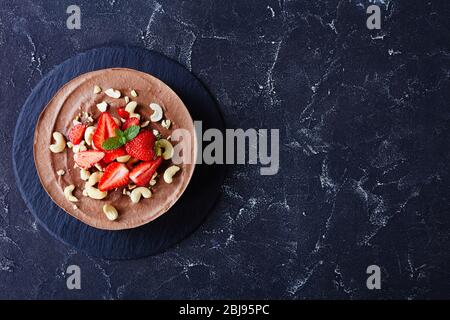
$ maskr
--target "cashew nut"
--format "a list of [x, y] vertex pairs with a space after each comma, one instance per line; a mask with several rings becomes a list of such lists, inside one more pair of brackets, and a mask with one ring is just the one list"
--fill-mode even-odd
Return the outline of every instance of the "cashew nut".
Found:
[[117, 219], [118, 217], [118, 213], [117, 209], [113, 206], [109, 204], [105, 204], [103, 207], [103, 211], [108, 219], [108, 220], [113, 221]]
[[105, 94], [112, 98], [116, 98], [117, 99], [121, 97], [121, 94], [119, 90], [115, 90], [111, 88], [105, 91]]
[[[163, 159], [167, 160], [172, 158], [174, 154], [174, 149], [172, 145], [168, 140], [164, 139], [161, 139], [157, 141], [156, 146], [156, 154], [157, 156], [161, 156], [162, 154]], [[163, 149], [164, 151], [160, 150]]]
[[86, 149], [88, 148], [84, 145], [85, 143], [84, 139], [80, 144], [76, 145], [74, 145], [72, 149], [74, 153], [78, 153], [84, 151], [88, 150]]
[[169, 184], [172, 183], [173, 179], [173, 176], [181, 169], [177, 166], [173, 165], [165, 170], [163, 177], [164, 181]]
[[121, 156], [116, 158], [117, 162], [121, 163], [125, 163], [129, 161], [131, 157], [130, 155], [123, 155], [125, 156]]
[[119, 119], [115, 117], [112, 117], [117, 126], [120, 127], [121, 125], [121, 123]]
[[160, 105], [155, 103], [150, 103], [150, 108], [155, 112], [151, 115], [150, 120], [153, 122], [157, 122], [161, 120], [163, 116], [163, 111]]
[[56, 153], [58, 153], [63, 152], [66, 146], [66, 142], [64, 137], [61, 133], [57, 132], [53, 132], [53, 135], [52, 135], [55, 141], [55, 143], [51, 145], [50, 144], [50, 148], [51, 152]]
[[80, 171], [80, 176], [83, 181], [87, 181], [90, 177], [91, 174], [90, 173], [88, 170], [81, 168]]
[[139, 202], [141, 198], [141, 196], [145, 198], [150, 198], [152, 194], [150, 190], [148, 188], [142, 187], [138, 187], [133, 190], [130, 195], [130, 198], [133, 204], [134, 202], [135, 204]]
[[108, 104], [104, 101], [96, 105], [97, 109], [101, 112], [105, 112], [107, 110], [108, 106]]
[[75, 188], [75, 186], [74, 185], [70, 185], [66, 187], [65, 188], [63, 192], [65, 197], [68, 201], [75, 202], [79, 201], [78, 200], [76, 197], [72, 195], [72, 193]]
[[92, 186], [93, 186], [99, 182], [103, 175], [103, 172], [99, 171], [97, 172], [95, 172], [90, 175], [87, 182], [87, 185]]
[[92, 142], [93, 136], [96, 129], [96, 127], [94, 126], [88, 126], [90, 127], [86, 128], [84, 135], [84, 139], [86, 143], [86, 144], [90, 146]]
[[161, 126], [166, 129], [169, 129], [171, 125], [171, 120], [167, 119], [168, 120], [162, 120], [161, 122]]
[[97, 94], [101, 92], [102, 90], [100, 86], [96, 85], [95, 84], [93, 91], [94, 94]]
[[96, 188], [92, 186], [87, 183], [85, 187], [86, 192], [89, 197], [95, 199], [100, 200], [106, 197], [109, 194], [105, 191], [103, 192]]
[[140, 119], [140, 115], [139, 114], [134, 112], [137, 106], [137, 102], [135, 101], [131, 101], [126, 105], [125, 110], [126, 111], [129, 113], [129, 117], [135, 117], [139, 119]]

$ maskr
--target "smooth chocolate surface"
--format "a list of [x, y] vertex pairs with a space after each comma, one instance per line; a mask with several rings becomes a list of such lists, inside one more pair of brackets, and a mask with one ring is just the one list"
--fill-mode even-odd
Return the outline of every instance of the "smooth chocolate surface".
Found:
[[[192, 118], [180, 98], [163, 82], [148, 74], [129, 69], [119, 68], [113, 68], [87, 73], [72, 80], [62, 87], [42, 112], [35, 130], [34, 147], [35, 162], [39, 177], [43, 186], [51, 198], [65, 211], [80, 220], [94, 227], [102, 229], [115, 230], [131, 228], [139, 226], [153, 220], [165, 212], [174, 204], [184, 191], [193, 173], [194, 164], [180, 164], [181, 169], [174, 178], [171, 184], [165, 183], [162, 177], [164, 170], [171, 164], [170, 160], [164, 161], [162, 166], [157, 170], [160, 175], [157, 180], [157, 184], [152, 188], [152, 197], [148, 199], [142, 199], [138, 204], [133, 204], [128, 196], [122, 194], [122, 188], [108, 192], [108, 196], [101, 200], [92, 199], [82, 194], [85, 182], [80, 178], [80, 168], [74, 168], [73, 151], [67, 147], [63, 153], [53, 154], [48, 147], [53, 143], [52, 134], [56, 130], [66, 136], [72, 125], [72, 121], [79, 113], [84, 111], [92, 114], [95, 121], [100, 113], [95, 104], [105, 101], [109, 104], [108, 111], [118, 119], [117, 108], [126, 106], [124, 96], [129, 96], [132, 101], [138, 101], [138, 106], [135, 111], [141, 115], [141, 122], [148, 120], [153, 112], [148, 105], [153, 102], [160, 104], [164, 111], [164, 118], [171, 120], [172, 124], [169, 129], [165, 129], [158, 123], [151, 123], [146, 129], [157, 129], [166, 139], [174, 129], [181, 128], [188, 130], [191, 134], [191, 141], [172, 142], [182, 144], [182, 151], [191, 153], [191, 158], [195, 160], [196, 142]], [[112, 204], [119, 212], [119, 218], [115, 221], [109, 221], [103, 212], [102, 207], [107, 203]], [[72, 184], [76, 185], [76, 189], [73, 193], [80, 201], [71, 203], [64, 196], [63, 191], [65, 187]], [[113, 88], [122, 92], [122, 97], [118, 99], [108, 97], [104, 92], [107, 88]], [[93, 89], [96, 84], [104, 90], [99, 94], [94, 94]], [[134, 89], [139, 95], [134, 99], [129, 92]], [[61, 169], [67, 172], [62, 176], [58, 176], [56, 172]]]

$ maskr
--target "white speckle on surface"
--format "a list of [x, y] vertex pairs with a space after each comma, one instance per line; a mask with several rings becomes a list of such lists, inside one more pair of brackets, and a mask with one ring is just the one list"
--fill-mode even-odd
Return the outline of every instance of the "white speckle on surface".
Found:
[[274, 18], [275, 17], [275, 13], [274, 9], [270, 6], [268, 4], [267, 8], [270, 12], [271, 13], [271, 17]]
[[391, 49], [390, 50], [389, 48], [388, 53], [390, 56], [397, 55], [401, 54], [402, 52], [397, 50]]
[[10, 273], [14, 271], [15, 265], [14, 261], [4, 256], [0, 256], [0, 272], [8, 272]]

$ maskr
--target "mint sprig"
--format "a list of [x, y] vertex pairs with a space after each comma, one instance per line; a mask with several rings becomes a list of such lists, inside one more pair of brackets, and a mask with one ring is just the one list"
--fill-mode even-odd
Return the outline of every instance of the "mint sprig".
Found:
[[140, 131], [140, 127], [135, 125], [132, 125], [124, 131], [117, 129], [115, 130], [116, 136], [109, 138], [103, 142], [102, 147], [105, 150], [113, 150], [119, 148], [136, 137]]

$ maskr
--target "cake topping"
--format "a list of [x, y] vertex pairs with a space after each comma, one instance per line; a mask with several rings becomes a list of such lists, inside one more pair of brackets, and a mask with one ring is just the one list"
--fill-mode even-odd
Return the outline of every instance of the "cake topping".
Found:
[[97, 94], [101, 92], [102, 91], [101, 87], [100, 87], [97, 85], [95, 85], [93, 91], [94, 94]]
[[151, 103], [150, 106], [150, 108], [154, 111], [150, 118], [150, 119], [152, 122], [156, 122], [160, 121], [163, 117], [163, 113], [162, 109], [160, 105], [156, 103]]
[[121, 92], [118, 90], [117, 90], [110, 88], [105, 91], [105, 94], [110, 97], [113, 98], [117, 99], [121, 97]]

